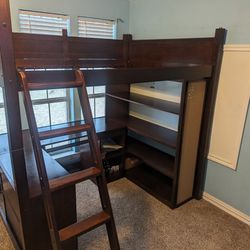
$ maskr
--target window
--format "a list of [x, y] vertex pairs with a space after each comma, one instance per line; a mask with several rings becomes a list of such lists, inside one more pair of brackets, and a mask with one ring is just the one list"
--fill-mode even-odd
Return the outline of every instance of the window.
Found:
[[95, 86], [93, 87], [87, 87], [88, 97], [89, 95], [89, 100], [92, 112], [92, 114], [94, 118], [103, 117], [105, 116], [105, 86]]
[[0, 87], [0, 134], [6, 133], [7, 131], [6, 125], [5, 112], [4, 106], [3, 91], [2, 87]]
[[[56, 90], [47, 90], [31, 91], [31, 97], [33, 104], [36, 119], [38, 127], [64, 123], [70, 120], [70, 90], [62, 89], [58, 89]], [[44, 34], [55, 35], [62, 35], [62, 29], [67, 29], [69, 34], [70, 25], [70, 21], [69, 16], [64, 15], [54, 14], [39, 12], [35, 12], [20, 10], [19, 13], [20, 27], [20, 31], [26, 33]]]
[[42, 127], [45, 126], [58, 124], [65, 123], [69, 120], [70, 114], [70, 108], [69, 106], [70, 102], [69, 97], [68, 90], [64, 89], [51, 89], [53, 90], [48, 90], [32, 91], [30, 92], [37, 124], [38, 127]]
[[78, 17], [78, 35], [81, 37], [96, 38], [115, 39], [116, 37], [116, 22], [112, 20], [98, 19], [94, 18]]
[[24, 10], [20, 10], [19, 13], [20, 28], [20, 32], [28, 33], [41, 34], [58, 35], [62, 35], [62, 29], [67, 29], [69, 34], [70, 28], [70, 20], [69, 16], [65, 15], [54, 14], [39, 12], [33, 12]]

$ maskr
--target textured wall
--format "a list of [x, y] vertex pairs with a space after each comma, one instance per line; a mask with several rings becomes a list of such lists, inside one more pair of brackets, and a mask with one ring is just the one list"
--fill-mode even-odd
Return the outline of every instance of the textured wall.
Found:
[[130, 0], [130, 32], [138, 38], [147, 38], [192, 37], [213, 35], [215, 28], [223, 27], [229, 30], [227, 39], [227, 43], [250, 43], [250, 34], [249, 30], [250, 16], [250, 4], [249, 0], [219, 0], [191, 0], [187, 1], [183, 0], [156, 0], [152, 1], [148, 0]]
[[12, 19], [12, 24], [14, 32], [19, 30], [18, 9], [41, 11], [62, 14], [66, 14], [70, 16], [71, 20], [71, 35], [77, 35], [77, 16], [97, 17], [98, 18], [114, 19], [121, 18], [125, 23], [118, 22], [118, 36], [128, 32], [129, 22], [128, 20], [129, 16], [129, 4], [127, 0], [76, 0], [72, 1], [66, 0], [22, 0], [23, 1], [15, 0], [10, 0]]

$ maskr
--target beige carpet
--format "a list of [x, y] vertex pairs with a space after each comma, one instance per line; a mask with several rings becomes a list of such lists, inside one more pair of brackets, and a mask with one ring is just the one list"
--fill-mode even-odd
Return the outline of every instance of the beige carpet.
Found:
[[[250, 249], [250, 227], [242, 223], [213, 206], [205, 201], [198, 201], [194, 200], [177, 209], [172, 210], [145, 192], [140, 188], [124, 178], [109, 185], [109, 189], [121, 247], [123, 249], [145, 249], [150, 250], [163, 249], [170, 250], [181, 249], [214, 250], [218, 249], [229, 250], [242, 249], [246, 250]], [[98, 201], [98, 193], [93, 183], [78, 185], [78, 191], [81, 210], [81, 215], [85, 212], [89, 215], [94, 213], [100, 205]], [[79, 238], [80, 249], [87, 249], [91, 250], [98, 249], [109, 249], [105, 227], [93, 231]], [[87, 192], [87, 197], [83, 194]], [[84, 202], [89, 199], [88, 203]]]
[[[121, 249], [132, 250], [142, 249], [153, 250], [161, 249], [168, 250], [189, 250], [193, 249], [202, 250], [215, 250], [219, 249], [224, 250], [250, 250], [250, 227], [228, 215], [205, 201], [198, 201], [194, 200], [177, 209], [172, 210], [160, 202], [126, 179], [124, 178], [120, 180], [109, 184], [109, 189], [116, 222]], [[98, 193], [94, 184], [90, 182], [86, 182], [77, 186], [78, 194], [78, 201], [79, 217], [84, 218], [101, 210]], [[102, 250], [109, 249], [105, 227], [103, 226], [79, 238], [79, 249], [94, 250]], [[7, 244], [0, 243], [0, 250], [6, 250], [12, 249], [8, 241], [2, 226], [0, 222], [1, 240]]]

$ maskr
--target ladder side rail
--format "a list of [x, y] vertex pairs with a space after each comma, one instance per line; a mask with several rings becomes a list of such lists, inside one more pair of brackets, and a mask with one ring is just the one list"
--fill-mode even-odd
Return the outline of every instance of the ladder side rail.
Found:
[[50, 191], [48, 179], [42, 149], [40, 143], [36, 121], [28, 86], [27, 80], [25, 72], [21, 71], [18, 73], [21, 77], [24, 96], [24, 103], [26, 111], [27, 118], [29, 126], [31, 137], [37, 168], [42, 194], [47, 221], [53, 249], [56, 250], [61, 250], [61, 246], [58, 231], [56, 224], [52, 197]]
[[79, 95], [85, 122], [91, 124], [91, 128], [88, 132], [89, 142], [91, 150], [95, 160], [98, 165], [102, 170], [102, 175], [96, 178], [102, 206], [103, 210], [108, 212], [111, 218], [106, 224], [106, 229], [107, 229], [110, 246], [112, 250], [120, 250], [119, 242], [116, 229], [114, 218], [108, 191], [107, 186], [105, 175], [103, 170], [101, 154], [98, 144], [98, 140], [93, 121], [92, 112], [91, 112], [89, 100], [86, 88], [86, 83], [83, 74], [80, 70], [76, 70], [76, 81], [82, 81], [81, 96]]
[[88, 95], [87, 93], [85, 80], [83, 76], [83, 73], [79, 70], [75, 70], [76, 76], [76, 81], [82, 81], [81, 96], [79, 95], [81, 105], [84, 117], [85, 123], [91, 124], [91, 128], [88, 132], [89, 142], [91, 150], [95, 163], [98, 167], [102, 168], [102, 161], [98, 144], [98, 139], [97, 137], [95, 128], [91, 111], [90, 106]]

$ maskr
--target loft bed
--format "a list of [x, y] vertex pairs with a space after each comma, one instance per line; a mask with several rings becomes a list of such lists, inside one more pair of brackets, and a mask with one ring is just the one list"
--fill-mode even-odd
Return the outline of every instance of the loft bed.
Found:
[[[23, 249], [31, 249], [36, 243], [37, 249], [51, 249], [48, 230], [42, 204], [40, 187], [35, 164], [33, 151], [28, 130], [22, 130], [18, 93], [22, 91], [16, 72], [21, 69], [26, 71], [29, 82], [35, 82], [39, 91], [39, 84], [45, 84], [49, 90], [51, 81], [63, 88], [62, 82], [74, 80], [74, 69], [81, 69], [88, 86], [106, 85], [106, 117], [94, 119], [96, 130], [101, 141], [109, 137], [124, 147], [120, 150], [106, 154], [106, 160], [120, 167], [117, 176], [107, 176], [109, 181], [125, 176], [166, 204], [174, 208], [193, 198], [200, 199], [202, 195], [210, 133], [223, 49], [226, 33], [225, 29], [217, 29], [214, 37], [202, 38], [147, 40], [133, 40], [131, 35], [124, 35], [122, 40], [112, 40], [88, 38], [68, 37], [65, 31], [59, 36], [12, 33], [8, 5], [3, 4], [0, 8], [4, 14], [0, 18], [1, 23], [6, 23], [0, 27], [0, 42], [8, 132], [0, 137], [0, 161], [5, 210], [5, 218], [18, 245]], [[46, 165], [49, 178], [66, 175], [70, 170], [79, 167], [79, 159], [71, 161], [67, 159], [54, 160], [46, 146], [59, 142], [68, 141], [70, 146], [80, 147], [87, 155], [88, 149], [81, 139], [86, 135], [82, 134], [42, 141]], [[172, 102], [130, 92], [130, 84], [135, 83], [151, 82], [154, 81], [175, 81], [182, 86], [180, 103]], [[129, 103], [161, 110], [179, 116], [178, 130], [177, 132], [142, 119], [129, 115]], [[76, 188], [72, 186], [62, 191], [55, 191], [53, 195], [56, 211], [60, 211], [57, 220], [59, 228], [70, 224], [76, 220]], [[65, 243], [64, 249], [77, 249], [77, 240], [73, 239]], [[153, 143], [165, 146], [174, 152], [174, 155], [158, 149]], [[70, 123], [41, 128], [41, 130], [49, 130], [72, 125]], [[137, 166], [127, 167], [126, 159], [137, 158]], [[41, 228], [38, 234], [34, 226]], [[61, 145], [58, 149], [65, 148]]]

